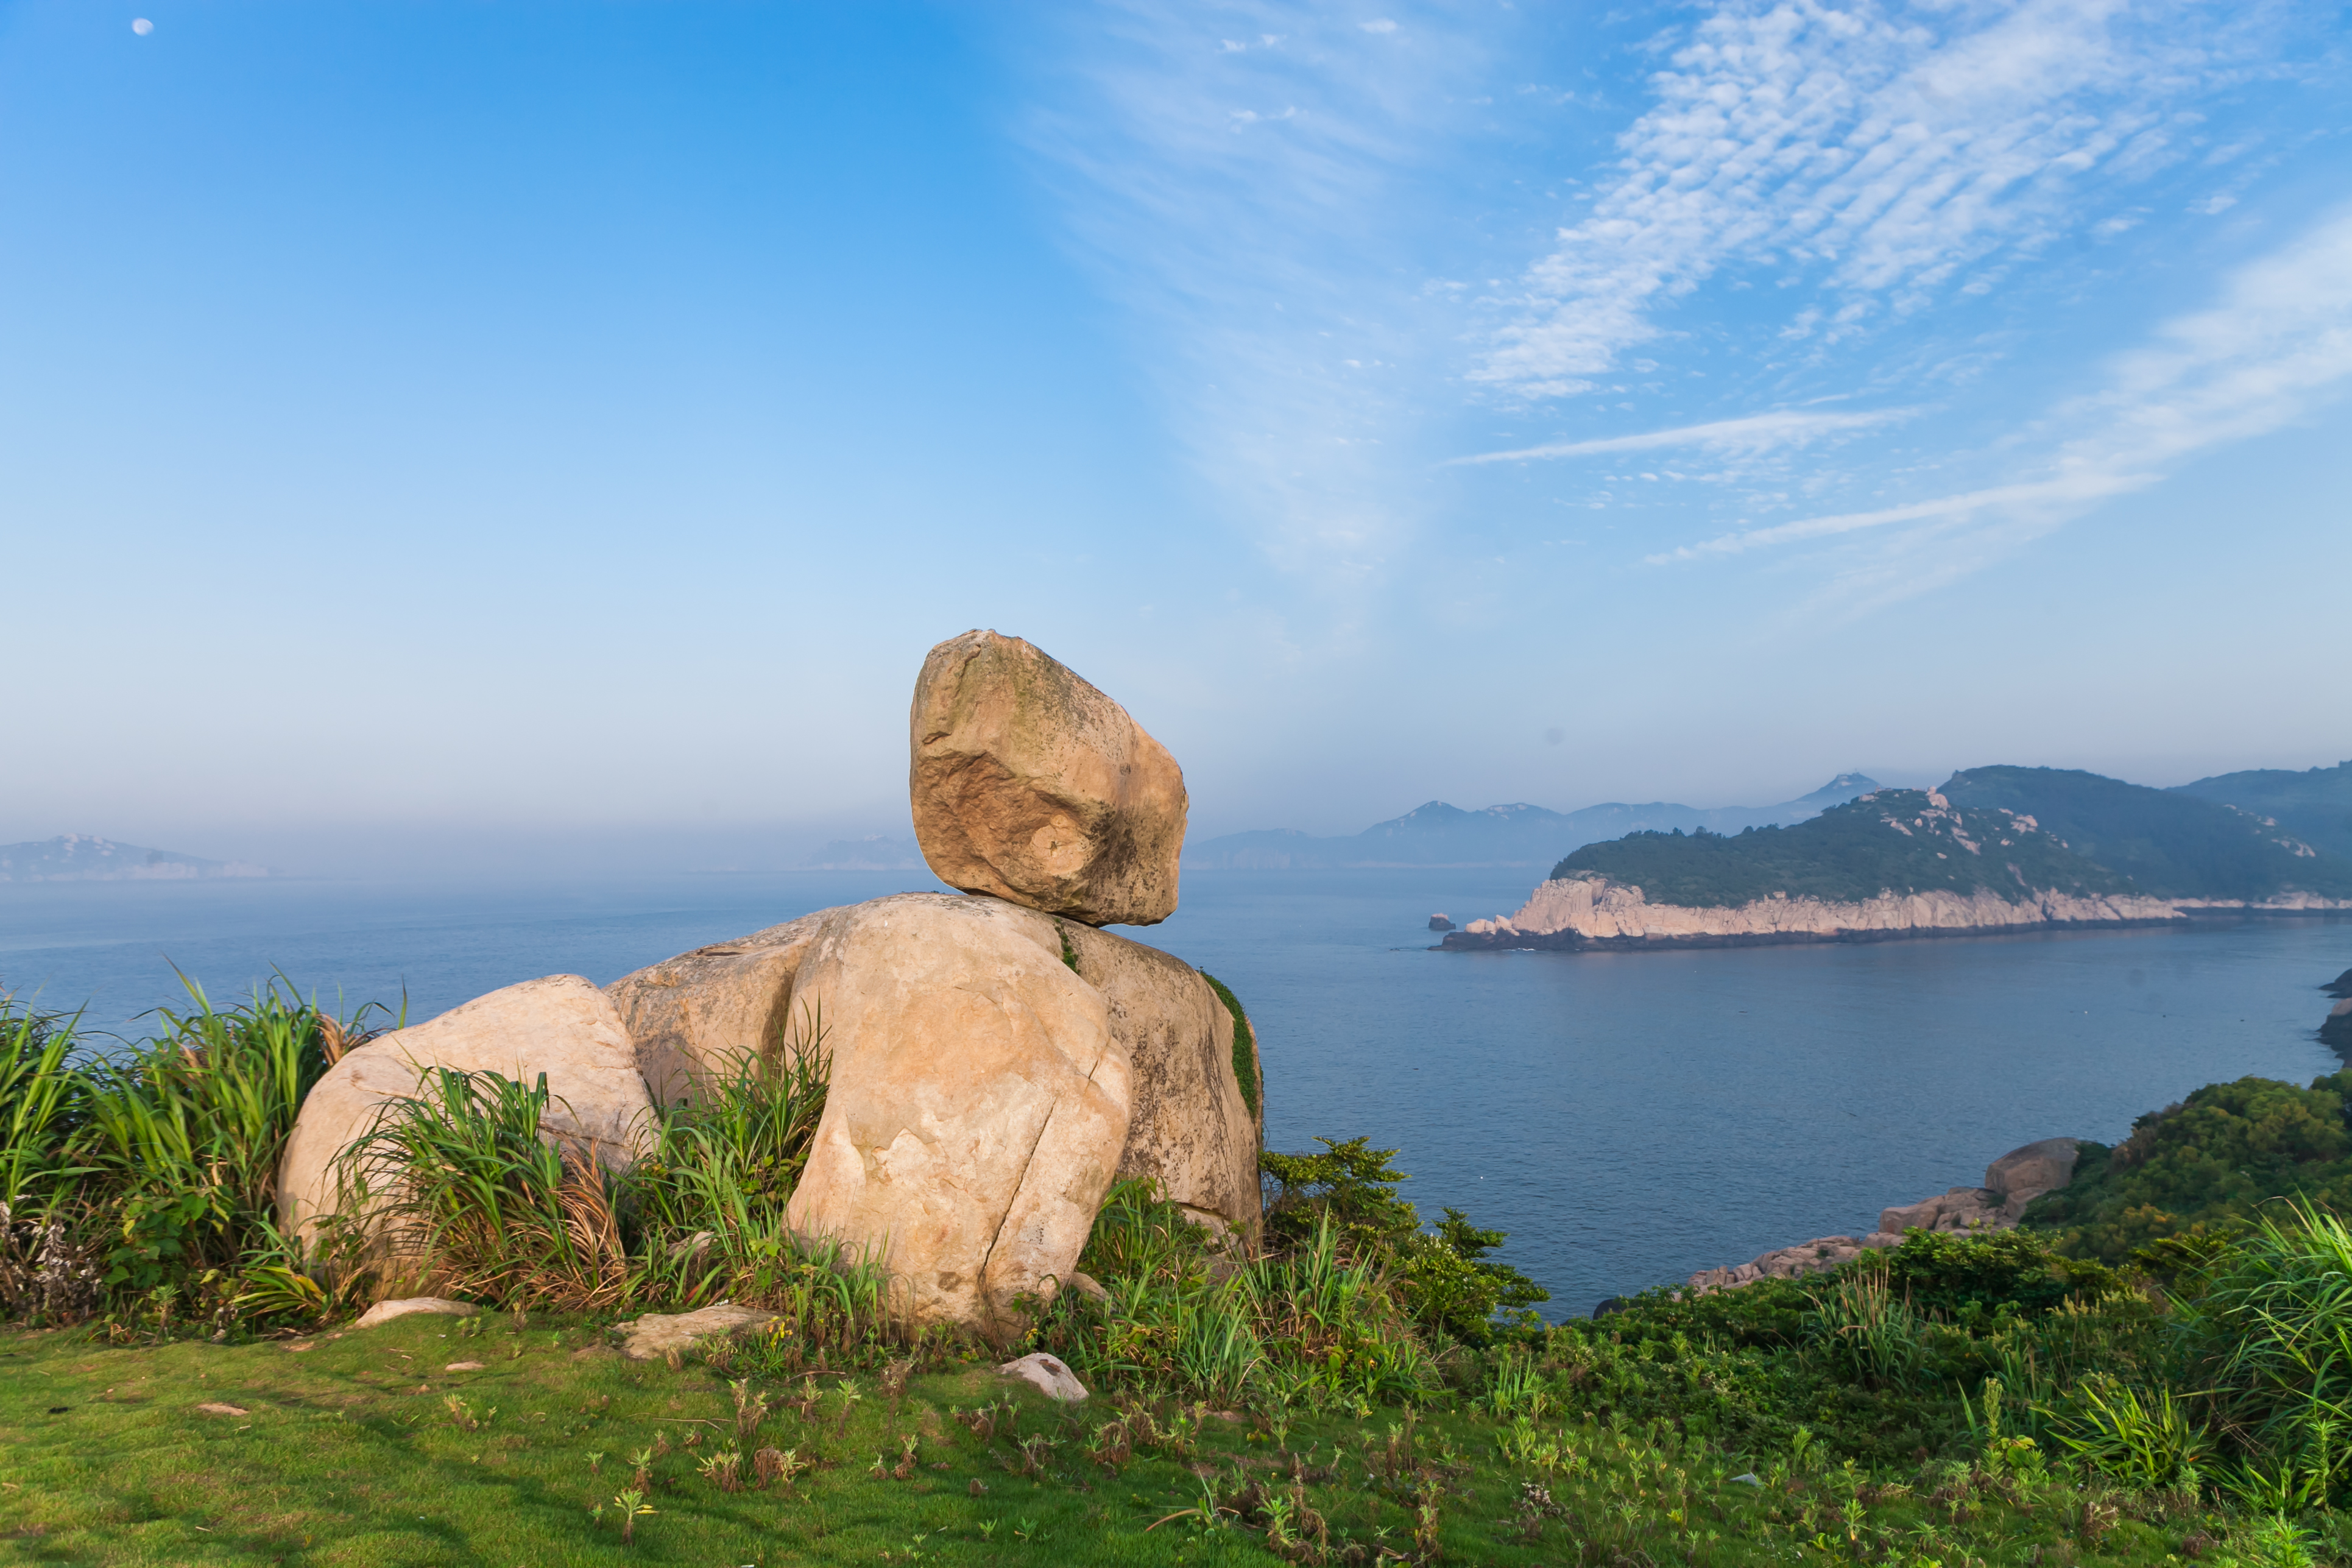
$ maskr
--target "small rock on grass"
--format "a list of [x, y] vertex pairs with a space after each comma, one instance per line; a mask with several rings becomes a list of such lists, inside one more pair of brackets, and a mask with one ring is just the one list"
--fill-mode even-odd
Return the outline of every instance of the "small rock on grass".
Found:
[[625, 1336], [624, 1349], [630, 1359], [643, 1361], [662, 1360], [673, 1352], [682, 1354], [701, 1339], [735, 1332], [774, 1321], [776, 1314], [722, 1303], [680, 1315], [645, 1314], [637, 1319], [614, 1325], [614, 1331]]
[[379, 1301], [368, 1309], [353, 1325], [354, 1330], [373, 1328], [404, 1316], [418, 1313], [431, 1313], [463, 1317], [474, 1315], [478, 1311], [475, 1305], [440, 1298], [420, 1297]]
[[250, 1414], [247, 1408], [222, 1402], [206, 1402], [198, 1405], [194, 1407], [197, 1412], [210, 1415], [234, 1416], [243, 1416]]
[[485, 1369], [485, 1363], [478, 1361], [460, 1361], [446, 1364], [445, 1372], [452, 1373], [479, 1371]]
[[1045, 1352], [1035, 1352], [1002, 1364], [997, 1370], [1000, 1375], [1016, 1378], [1028, 1383], [1056, 1401], [1066, 1403], [1081, 1402], [1088, 1398], [1088, 1391], [1063, 1362]]

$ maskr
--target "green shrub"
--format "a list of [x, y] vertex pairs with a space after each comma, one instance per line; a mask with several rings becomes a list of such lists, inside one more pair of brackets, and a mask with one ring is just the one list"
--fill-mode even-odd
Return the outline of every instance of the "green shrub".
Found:
[[1486, 1344], [1499, 1327], [1532, 1329], [1538, 1321], [1528, 1310], [1550, 1295], [1517, 1268], [1486, 1256], [1507, 1240], [1506, 1232], [1478, 1228], [1461, 1211], [1448, 1207], [1437, 1226], [1424, 1232], [1416, 1208], [1394, 1190], [1408, 1175], [1391, 1168], [1397, 1150], [1372, 1150], [1365, 1137], [1339, 1142], [1319, 1138], [1325, 1152], [1312, 1154], [1261, 1153], [1261, 1170], [1276, 1184], [1265, 1217], [1269, 1237], [1279, 1245], [1301, 1247], [1328, 1226], [1342, 1250], [1354, 1257], [1381, 1261], [1394, 1269], [1407, 1310], [1424, 1329], [1469, 1344]]
[[2315, 1078], [2308, 1088], [2254, 1077], [2199, 1088], [2179, 1105], [2144, 1115], [2120, 1147], [2084, 1144], [2071, 1184], [2033, 1201], [2022, 1218], [2024, 1227], [2051, 1234], [2062, 1253], [2116, 1267], [2144, 1253], [2143, 1263], [2169, 1274], [2184, 1260], [2158, 1246], [2172, 1237], [2224, 1237], [2250, 1225], [2259, 1205], [2282, 1195], [2334, 1211], [2352, 1208], [2352, 1127], [2347, 1127], [2346, 1103], [2352, 1099], [2352, 1072]]

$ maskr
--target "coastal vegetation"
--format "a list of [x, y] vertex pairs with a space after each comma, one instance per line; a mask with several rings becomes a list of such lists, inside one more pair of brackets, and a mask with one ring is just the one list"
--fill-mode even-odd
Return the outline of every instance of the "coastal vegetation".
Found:
[[1958, 772], [1940, 790], [1957, 807], [2007, 810], [2033, 816], [2043, 828], [2123, 879], [2126, 889], [2159, 898], [2260, 900], [2284, 890], [2304, 890], [2332, 898], [2352, 897], [2352, 862], [2316, 849], [2258, 812], [2179, 792], [2149, 788], [2077, 770], [1999, 766]]
[[2352, 760], [2329, 768], [2314, 768], [2301, 772], [2286, 770], [2249, 770], [2206, 778], [2178, 787], [2177, 793], [2231, 805], [2276, 821], [2281, 827], [2322, 853], [2352, 862]]
[[1642, 888], [1649, 901], [1695, 907], [1734, 907], [1775, 895], [1848, 903], [1894, 892], [1945, 890], [1966, 896], [1985, 889], [2011, 900], [2031, 889], [2053, 889], [2079, 896], [2123, 891], [2122, 879], [2061, 843], [2058, 838], [1999, 810], [1961, 813], [1936, 805], [1923, 791], [1881, 790], [1793, 826], [1750, 828], [1735, 835], [1644, 832], [1577, 849], [1554, 866], [1553, 879], [1596, 874]]
[[2273, 1203], [2303, 1204], [2328, 1213], [2352, 1214], [2352, 1070], [2316, 1078], [2306, 1087], [2254, 1077], [2201, 1087], [2179, 1103], [2138, 1117], [2129, 1138], [2116, 1147], [2084, 1142], [2071, 1184], [2033, 1200], [2021, 1223], [2047, 1234], [2066, 1256], [2165, 1272], [2205, 1256], [2226, 1237], [2246, 1233]]
[[1888, 892], [1990, 893], [2013, 901], [2031, 892], [2257, 901], [2296, 891], [2330, 899], [2352, 898], [2352, 863], [2315, 849], [2262, 816], [2231, 805], [2074, 771], [1993, 766], [1958, 773], [1937, 792], [1883, 789], [1792, 826], [1750, 828], [1735, 835], [1649, 831], [1579, 847], [1555, 865], [1553, 879], [1595, 874], [1643, 889], [1649, 902], [1697, 908], [1735, 907], [1774, 896], [1853, 903]]
[[[1079, 1262], [1101, 1290], [1063, 1289], [991, 1342], [898, 1323], [875, 1270], [795, 1240], [781, 1224], [827, 1087], [822, 1035], [665, 1114], [648, 1157], [611, 1171], [544, 1136], [546, 1091], [487, 1074], [437, 1073], [354, 1156], [400, 1247], [334, 1234], [307, 1252], [274, 1229], [270, 1177], [299, 1092], [365, 1029], [275, 989], [239, 1006], [166, 1015], [157, 1038], [99, 1053], [67, 1021], [9, 1009], [0, 1040], [10, 1377], [0, 1390], [12, 1552], [31, 1561], [378, 1563], [435, 1561], [1331, 1563], [1993, 1564], [2231, 1563], [2296, 1568], [2352, 1554], [2352, 1387], [2320, 1348], [2352, 1335], [2352, 1245], [2326, 1180], [2283, 1205], [2207, 1177], [2261, 1153], [2307, 1177], [2346, 1154], [2345, 1084], [2214, 1086], [2086, 1166], [2084, 1220], [1987, 1237], [1924, 1233], [1828, 1273], [1701, 1296], [1659, 1288], [1598, 1319], [1544, 1323], [1542, 1289], [1494, 1256], [1506, 1238], [1451, 1209], [1431, 1226], [1401, 1196], [1394, 1153], [1357, 1138], [1267, 1156], [1264, 1247], [1223, 1249], [1143, 1181], [1114, 1185]], [[612, 1348], [614, 1321], [728, 1300], [777, 1313], [766, 1330], [667, 1362], [628, 1362]], [[355, 1304], [392, 1279], [476, 1300], [482, 1313], [351, 1329]], [[996, 1360], [1036, 1349], [1066, 1360], [1095, 1397], [1062, 1407], [993, 1375]], [[2096, 1233], [2113, 1205], [2160, 1207], [2184, 1226], [2118, 1249]]]

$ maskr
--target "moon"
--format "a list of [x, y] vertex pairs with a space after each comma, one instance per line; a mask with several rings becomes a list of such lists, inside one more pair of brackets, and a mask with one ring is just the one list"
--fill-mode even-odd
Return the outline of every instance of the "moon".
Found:
[[153, 23], [148, 18], [142, 17], [132, 20], [131, 29], [137, 36], [145, 37], [153, 31]]

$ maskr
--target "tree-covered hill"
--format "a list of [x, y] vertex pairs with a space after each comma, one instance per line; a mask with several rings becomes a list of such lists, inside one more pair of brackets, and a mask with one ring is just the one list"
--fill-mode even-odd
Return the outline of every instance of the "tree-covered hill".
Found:
[[2284, 829], [2326, 855], [2352, 862], [2352, 760], [2330, 768], [2314, 768], [2301, 773], [2285, 770], [2248, 770], [2202, 779], [2168, 792], [2231, 805], [2273, 819]]
[[1794, 826], [1752, 828], [1735, 835], [1644, 832], [1580, 847], [1554, 867], [1554, 879], [1594, 872], [1643, 889], [1648, 901], [1692, 907], [1734, 907], [1777, 893], [1854, 902], [1884, 892], [1948, 890], [1965, 896], [1985, 889], [2013, 900], [2031, 890], [2052, 889], [2080, 896], [2126, 890], [2122, 879], [2007, 810], [1962, 810], [1936, 805], [1927, 791], [1886, 789], [1875, 792]]
[[1940, 789], [1956, 807], [2001, 808], [2030, 816], [2078, 853], [2112, 870], [2130, 891], [2173, 899], [2260, 900], [2297, 889], [2332, 898], [2352, 897], [2352, 863], [2326, 855], [2249, 811], [2186, 794], [2137, 785], [2082, 771], [1996, 765], [1957, 773]]

